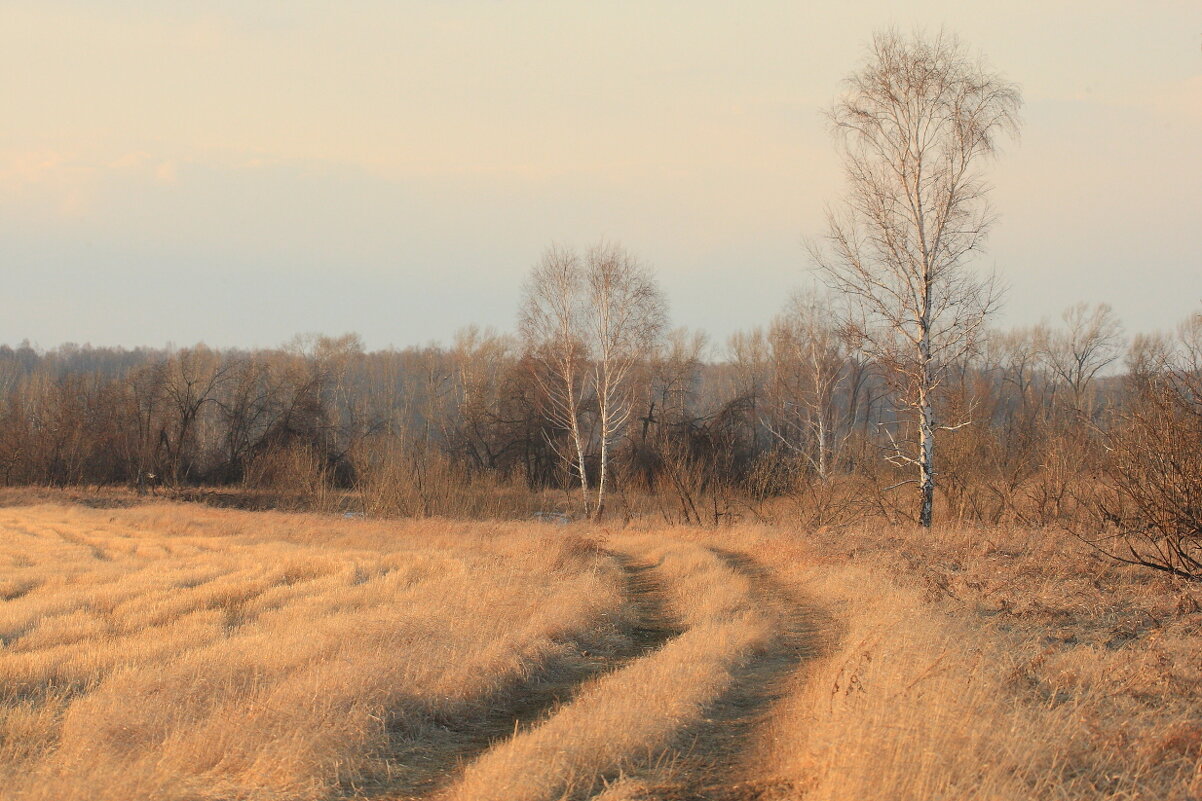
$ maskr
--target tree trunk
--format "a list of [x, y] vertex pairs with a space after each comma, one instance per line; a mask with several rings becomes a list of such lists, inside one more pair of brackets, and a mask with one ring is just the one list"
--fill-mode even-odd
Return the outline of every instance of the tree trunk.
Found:
[[932, 371], [929, 318], [925, 312], [920, 319], [923, 333], [919, 345], [921, 364], [919, 375], [918, 399], [919, 409], [919, 433], [920, 509], [919, 524], [925, 528], [930, 528], [932, 524], [934, 491], [935, 487], [934, 450], [935, 418], [931, 393], [935, 380]]
[[600, 520], [603, 513], [604, 495], [606, 487], [607, 470], [609, 455], [609, 444], [614, 413], [610, 379], [611, 356], [607, 349], [603, 349], [601, 367], [603, 372], [597, 381], [598, 403], [600, 435], [600, 461], [596, 502], [593, 510], [594, 520]]
[[583, 516], [587, 519], [590, 515], [590, 509], [584, 449], [578, 421], [575, 414], [576, 406], [575, 394], [572, 385], [573, 377], [569, 377], [568, 388], [568, 405], [572, 415], [570, 428], [577, 455], [577, 468], [581, 489], [581, 494], [583, 509]]
[[820, 480], [826, 482], [829, 476], [828, 455], [828, 437], [825, 417], [822, 409], [818, 411], [817, 419], [818, 460], [817, 467]]
[[[594, 510], [594, 520], [599, 521], [602, 517], [604, 506], [604, 496], [606, 485], [608, 454], [608, 443], [607, 438], [603, 435], [601, 445], [599, 475], [596, 503]], [[601, 424], [604, 432], [604, 423]]]
[[925, 528], [930, 528], [932, 524], [934, 489], [934, 434], [933, 411], [929, 399], [925, 393], [921, 402], [919, 434], [920, 456], [920, 511], [919, 524]]

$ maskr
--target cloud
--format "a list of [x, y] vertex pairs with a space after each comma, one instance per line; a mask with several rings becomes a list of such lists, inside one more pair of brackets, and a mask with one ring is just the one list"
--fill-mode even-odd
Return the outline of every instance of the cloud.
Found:
[[40, 219], [45, 223], [57, 218], [79, 218], [87, 216], [95, 210], [94, 199], [103, 195], [116, 183], [137, 187], [147, 187], [153, 184], [174, 184], [177, 180], [177, 160], [143, 151], [104, 152], [98, 148], [87, 154], [71, 153], [48, 149], [12, 150], [0, 153], [0, 206], [30, 221]]
[[176, 182], [177, 178], [177, 170], [175, 162], [171, 161], [163, 161], [155, 169], [154, 175], [155, 181], [161, 184], [172, 184]]
[[63, 154], [52, 150], [36, 150], [24, 152], [9, 152], [0, 154], [0, 181], [3, 185], [16, 184], [31, 184], [45, 181], [53, 177], [64, 165], [67, 159]]
[[97, 171], [95, 167], [66, 154], [52, 150], [0, 152], [0, 206], [14, 215], [57, 218], [77, 218], [87, 212], [95, 184]]

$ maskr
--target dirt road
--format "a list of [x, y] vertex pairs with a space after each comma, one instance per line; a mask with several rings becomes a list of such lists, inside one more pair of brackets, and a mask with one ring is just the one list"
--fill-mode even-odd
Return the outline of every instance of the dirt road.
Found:
[[399, 744], [395, 757], [404, 767], [405, 779], [381, 797], [438, 801], [534, 801], [566, 798], [608, 801], [711, 799], [719, 801], [789, 797], [789, 788], [755, 773], [755, 753], [769, 732], [765, 722], [788, 681], [817, 650], [816, 614], [749, 556], [687, 542], [634, 537], [605, 543], [610, 555], [623, 568], [629, 604], [634, 612], [621, 646], [606, 654], [581, 653], [578, 662], [549, 666], [477, 720], [448, 725], [439, 743]]

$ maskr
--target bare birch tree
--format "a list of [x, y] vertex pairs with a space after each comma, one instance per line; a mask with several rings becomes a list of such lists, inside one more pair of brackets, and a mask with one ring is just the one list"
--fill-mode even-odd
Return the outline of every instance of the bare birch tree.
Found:
[[526, 282], [519, 324], [520, 333], [529, 355], [536, 364], [535, 378], [547, 402], [547, 415], [550, 422], [568, 433], [571, 451], [564, 451], [557, 443], [549, 442], [579, 481], [583, 513], [587, 516], [591, 513], [584, 436], [580, 420], [584, 393], [588, 353], [581, 334], [584, 324], [583, 294], [584, 278], [579, 258], [573, 251], [552, 246], [532, 270]]
[[1017, 134], [1021, 101], [1019, 89], [972, 58], [954, 37], [941, 33], [931, 39], [888, 31], [875, 35], [867, 63], [847, 80], [845, 92], [829, 112], [845, 170], [848, 189], [844, 204], [828, 211], [828, 247], [811, 246], [812, 255], [830, 286], [847, 297], [847, 327], [865, 353], [884, 367], [895, 384], [901, 409], [913, 416], [918, 437], [892, 443], [891, 462], [917, 469], [920, 501], [919, 524], [931, 525], [935, 484], [935, 395], [949, 367], [972, 348], [999, 296], [992, 278], [976, 274], [967, 267], [972, 255], [981, 250], [994, 217], [986, 198], [990, 188], [980, 174], [980, 164], [997, 152], [1001, 136]]
[[[528, 278], [519, 326], [528, 352], [540, 366], [536, 376], [548, 403], [551, 422], [568, 432], [574, 453], [559, 455], [571, 464], [579, 481], [584, 515], [599, 517], [603, 514], [613, 446], [625, 432], [632, 410], [631, 370], [638, 361], [651, 355], [666, 321], [666, 302], [649, 269], [619, 246], [603, 242], [589, 249], [582, 261], [571, 249], [551, 248]], [[598, 450], [597, 479], [592, 496], [585, 455], [595, 436]], [[587, 432], [580, 421], [587, 411], [595, 414], [595, 430]]]
[[633, 395], [629, 380], [632, 367], [641, 359], [650, 356], [663, 332], [667, 318], [665, 298], [649, 269], [621, 247], [610, 243], [601, 243], [591, 248], [586, 255], [587, 309], [587, 334], [593, 349], [593, 382], [597, 403], [600, 456], [596, 494], [595, 514], [598, 519], [603, 513], [611, 449], [624, 432], [632, 411]]
[[765, 427], [790, 451], [804, 459], [823, 482], [829, 478], [840, 435], [846, 427], [836, 403], [836, 395], [843, 380], [847, 377], [845, 343], [830, 308], [829, 298], [797, 292], [772, 322], [769, 333], [773, 365], [773, 399], [779, 419], [778, 423], [762, 420]]

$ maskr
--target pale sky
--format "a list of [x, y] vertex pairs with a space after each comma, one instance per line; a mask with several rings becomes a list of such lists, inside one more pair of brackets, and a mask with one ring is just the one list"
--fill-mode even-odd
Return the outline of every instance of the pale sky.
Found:
[[804, 240], [822, 235], [824, 205], [839, 199], [842, 181], [822, 112], [861, 59], [874, 28], [952, 30], [1024, 90], [1023, 136], [989, 169], [1000, 219], [981, 265], [996, 268], [1011, 288], [998, 324], [1032, 324], [1079, 300], [1111, 302], [1131, 332], [1169, 326], [1202, 305], [1202, 0], [945, 2], [522, 2], [506, 0], [208, 0], [0, 0], [0, 276], [4, 290], [0, 342], [38, 344], [270, 346], [303, 332], [359, 332], [371, 348], [446, 340], [463, 324], [512, 328], [523, 276], [548, 244], [617, 240], [655, 267], [671, 303], [674, 324], [705, 328], [716, 339], [768, 320], [809, 274]]

